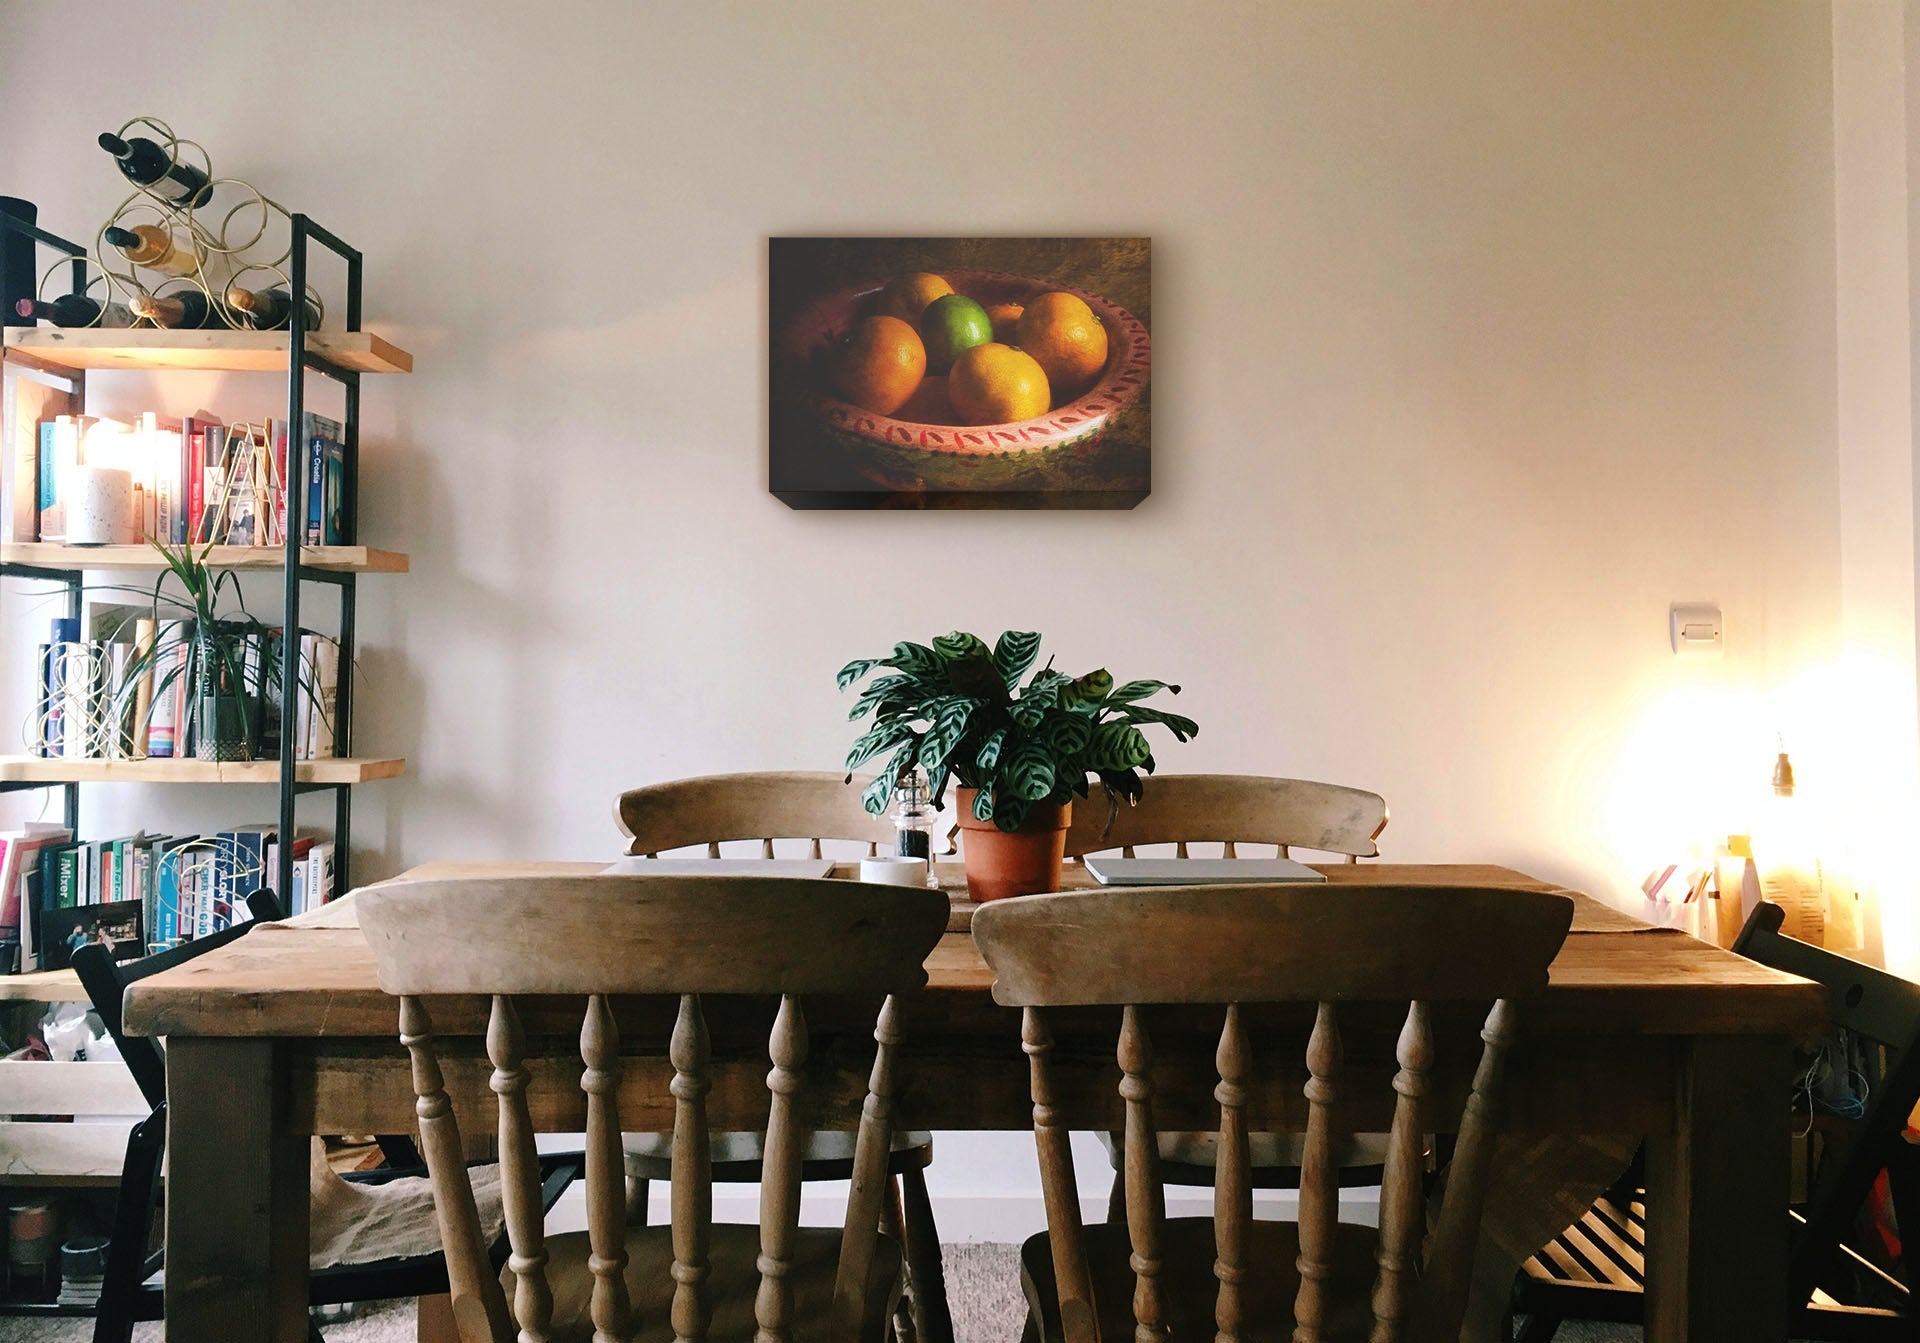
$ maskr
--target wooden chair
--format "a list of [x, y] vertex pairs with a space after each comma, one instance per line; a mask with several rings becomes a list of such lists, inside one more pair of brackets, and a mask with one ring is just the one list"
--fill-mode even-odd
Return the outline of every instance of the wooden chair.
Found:
[[[77, 950], [72, 961], [77, 974], [152, 1112], [129, 1133], [93, 1337], [96, 1343], [129, 1343], [135, 1322], [163, 1319], [163, 1251], [149, 1248], [149, 1236], [160, 1197], [167, 1119], [165, 1055], [154, 1038], [126, 1034], [121, 1009], [128, 985], [175, 967], [248, 934], [257, 924], [282, 917], [274, 894], [259, 890], [247, 899], [254, 919], [136, 961], [115, 962], [106, 947], [95, 944]], [[433, 1298], [447, 1293], [446, 1264], [437, 1249], [429, 1247], [419, 1253], [318, 1268], [310, 1276], [310, 1304], [317, 1306], [408, 1297]], [[391, 1156], [386, 1168], [339, 1177], [316, 1171], [315, 1199], [337, 1192], [350, 1202], [354, 1193], [422, 1174], [417, 1164], [395, 1164]], [[543, 1168], [543, 1197], [546, 1207], [556, 1201], [578, 1170], [578, 1157], [551, 1157]], [[383, 1143], [383, 1150], [412, 1157], [411, 1143]], [[503, 1237], [496, 1237], [492, 1251], [503, 1264], [507, 1248]], [[423, 1318], [422, 1335], [429, 1333], [430, 1310]]]
[[1235, 857], [1242, 844], [1275, 845], [1283, 858], [1296, 848], [1337, 855], [1349, 861], [1378, 856], [1377, 838], [1388, 822], [1388, 807], [1380, 795], [1360, 789], [1314, 781], [1250, 775], [1155, 775], [1147, 781], [1142, 800], [1133, 807], [1122, 806], [1112, 817], [1099, 795], [1076, 804], [1067, 837], [1066, 856], [1073, 857], [1115, 849], [1132, 858], [1138, 846], [1173, 843], [1178, 857], [1186, 858], [1191, 843], [1216, 842], [1223, 846], [1223, 856]]
[[[847, 785], [842, 774], [815, 771], [741, 773], [681, 779], [622, 792], [615, 810], [631, 856], [659, 857], [664, 851], [704, 846], [708, 857], [720, 858], [722, 842], [758, 839], [762, 857], [775, 857], [775, 839], [808, 840], [808, 857], [820, 858], [825, 840], [864, 844], [869, 857], [894, 844], [897, 834], [890, 820], [867, 813], [859, 802], [864, 779]], [[924, 1343], [949, 1343], [952, 1336], [938, 1232], [923, 1172], [933, 1158], [932, 1135], [924, 1130], [895, 1133], [888, 1167], [894, 1188], [883, 1208], [889, 1227], [900, 1235], [908, 1259], [909, 1301], [917, 1331]], [[644, 1225], [650, 1183], [669, 1178], [671, 1155], [670, 1134], [627, 1134], [624, 1140], [629, 1191], [629, 1216]], [[714, 1134], [712, 1157], [713, 1180], [724, 1185], [759, 1183], [765, 1136], [751, 1131]], [[843, 1181], [852, 1177], [852, 1135], [825, 1132], [809, 1135], [801, 1157], [803, 1182]]]
[[[1028, 1057], [1048, 1229], [1022, 1246], [1022, 1270], [1034, 1333], [1046, 1340], [1284, 1337], [1312, 1343], [1368, 1339], [1458, 1340], [1492, 1157], [1503, 1068], [1523, 998], [1539, 993], [1572, 920], [1572, 901], [1560, 896], [1479, 888], [1325, 888], [1238, 886], [1208, 890], [1124, 889], [999, 901], [975, 914], [973, 934], [995, 976], [995, 1001], [1024, 1009], [1022, 1043]], [[1083, 1228], [1061, 1100], [1088, 1104], [1087, 1077], [1055, 1063], [1083, 1059], [1088, 1036], [1110, 1027], [1111, 1015], [1073, 1009], [1120, 1008], [1117, 1094], [1123, 1110], [1128, 1223]], [[1316, 1005], [1305, 1055], [1305, 1146], [1298, 1224], [1253, 1221], [1248, 1128], [1298, 1116], [1298, 1073], [1273, 1056], [1270, 1041], [1298, 1037], [1305, 1004]], [[1166, 1219], [1156, 1140], [1156, 1112], [1193, 1115], [1216, 1074], [1220, 1160], [1212, 1218]], [[1493, 1000], [1435, 1227], [1428, 1237], [1420, 1158], [1424, 1134], [1447, 1126], [1429, 1099], [1436, 1056], [1459, 1050], [1464, 1065], [1477, 1006]], [[1333, 1151], [1350, 1118], [1383, 1117], [1391, 1096], [1391, 1134], [1378, 1229], [1339, 1224]], [[1371, 1043], [1398, 1022], [1395, 1073], [1362, 1057], [1358, 1075], [1377, 1079], [1372, 1097], [1345, 1076], [1342, 1035]]]
[[[1804, 1213], [1781, 1210], [1794, 1218], [1788, 1272], [1795, 1314], [1791, 1337], [1816, 1340], [1920, 1339], [1920, 1314], [1913, 1310], [1910, 1283], [1898, 1280], [1844, 1242], [1879, 1173], [1886, 1170], [1910, 1265], [1920, 1253], [1920, 1155], [1902, 1133], [1920, 1097], [1920, 984], [1780, 934], [1785, 912], [1777, 905], [1762, 902], [1749, 918], [1732, 949], [1762, 964], [1816, 981], [1826, 989], [1831, 1023], [1865, 1048], [1872, 1076], [1864, 1114], [1856, 1121], [1816, 1122], [1825, 1140]], [[1637, 1322], [1644, 1317], [1644, 1194], [1637, 1169], [1631, 1169], [1579, 1221], [1526, 1262], [1514, 1286], [1513, 1313], [1527, 1318], [1517, 1336], [1526, 1343], [1547, 1343], [1566, 1319]]]
[[[1276, 845], [1279, 857], [1295, 856], [1295, 849], [1340, 856], [1349, 862], [1378, 856], [1377, 839], [1388, 823], [1388, 805], [1380, 795], [1356, 788], [1314, 781], [1250, 775], [1157, 775], [1148, 780], [1141, 802], [1120, 809], [1108, 826], [1109, 810], [1098, 796], [1076, 805], [1067, 838], [1066, 855], [1076, 857], [1114, 849], [1131, 858], [1140, 846], [1174, 843], [1177, 858], [1189, 858], [1192, 843], [1219, 843], [1225, 857], [1242, 856], [1241, 845]], [[1207, 1188], [1214, 1183], [1217, 1155], [1212, 1134], [1167, 1132], [1160, 1135], [1161, 1175], [1166, 1184]], [[1298, 1187], [1302, 1142], [1299, 1134], [1251, 1133], [1251, 1178], [1256, 1189], [1288, 1189]], [[1334, 1159], [1348, 1187], [1377, 1185], [1385, 1152], [1384, 1134], [1354, 1134]], [[1125, 1191], [1117, 1135], [1101, 1134], [1099, 1138], [1115, 1173], [1109, 1199], [1109, 1220], [1125, 1221]]]
[[[457, 1322], [464, 1340], [587, 1340], [731, 1337], [883, 1340], [899, 1285], [899, 1250], [879, 1231], [894, 1088], [894, 1053], [903, 1031], [891, 995], [925, 984], [922, 962], [944, 932], [948, 903], [939, 893], [829, 881], [746, 877], [605, 877], [447, 880], [367, 889], [359, 897], [361, 926], [376, 955], [380, 986], [400, 998], [401, 1038], [412, 1058], [421, 1145], [432, 1173]], [[798, 1228], [806, 1042], [802, 994], [871, 1001], [884, 994], [844, 1225], [840, 1230]], [[759, 1228], [714, 1224], [705, 1098], [713, 1083], [702, 994], [778, 997], [770, 1038], [770, 1105]], [[547, 1237], [539, 1211], [530, 1078], [550, 1076], [546, 1059], [529, 1059], [516, 998], [528, 995], [585, 996], [578, 1054], [585, 1097], [587, 1232]], [[675, 1114], [670, 1228], [625, 1225], [620, 1111], [622, 1061], [611, 998], [628, 994], [678, 1000], [670, 1047]], [[447, 1093], [424, 997], [453, 994], [491, 997], [488, 1038], [512, 1259], [513, 1309], [480, 1248], [458, 1121]], [[497, 940], [474, 937], [485, 928], [502, 930]]]

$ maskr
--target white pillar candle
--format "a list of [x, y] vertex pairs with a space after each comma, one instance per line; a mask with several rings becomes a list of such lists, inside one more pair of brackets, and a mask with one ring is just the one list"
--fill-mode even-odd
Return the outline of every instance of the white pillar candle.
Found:
[[73, 545], [129, 544], [139, 542], [139, 534], [133, 518], [133, 480], [131, 471], [79, 464], [68, 473], [69, 490], [66, 505], [66, 542]]

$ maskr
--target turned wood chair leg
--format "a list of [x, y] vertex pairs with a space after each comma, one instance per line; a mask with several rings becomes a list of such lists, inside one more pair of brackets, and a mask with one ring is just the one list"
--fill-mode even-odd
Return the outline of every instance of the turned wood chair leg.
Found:
[[451, 1296], [445, 1292], [418, 1298], [416, 1318], [416, 1343], [460, 1343], [460, 1336], [451, 1305]]
[[946, 1290], [940, 1242], [922, 1169], [912, 1166], [899, 1176], [904, 1208], [904, 1254], [912, 1296], [913, 1321], [920, 1343], [952, 1343], [953, 1331]]
[[625, 1216], [626, 1224], [630, 1229], [648, 1226], [650, 1180], [629, 1177], [626, 1182], [627, 1197]]

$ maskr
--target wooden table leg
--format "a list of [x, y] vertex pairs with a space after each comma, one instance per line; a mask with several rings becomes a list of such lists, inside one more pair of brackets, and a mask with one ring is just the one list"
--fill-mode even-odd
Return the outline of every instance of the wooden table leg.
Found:
[[1783, 1037], [1696, 1037], [1683, 1055], [1677, 1082], [1674, 1123], [1668, 1131], [1649, 1135], [1647, 1148], [1646, 1317], [1649, 1343], [1723, 1339], [1775, 1343], [1787, 1339], [1787, 1290], [1791, 1048]]
[[286, 1131], [287, 1086], [273, 1041], [180, 1036], [171, 1040], [168, 1052], [169, 1162], [166, 1207], [165, 1300], [167, 1338], [185, 1343], [303, 1343], [307, 1336], [309, 1234], [308, 1137]]

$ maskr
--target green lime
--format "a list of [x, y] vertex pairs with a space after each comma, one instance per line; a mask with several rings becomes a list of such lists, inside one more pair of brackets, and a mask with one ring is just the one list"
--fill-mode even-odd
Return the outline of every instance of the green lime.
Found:
[[926, 350], [928, 373], [936, 375], [944, 375], [961, 353], [993, 340], [992, 322], [983, 306], [973, 299], [956, 293], [950, 293], [934, 300], [926, 308], [921, 318], [919, 328]]

